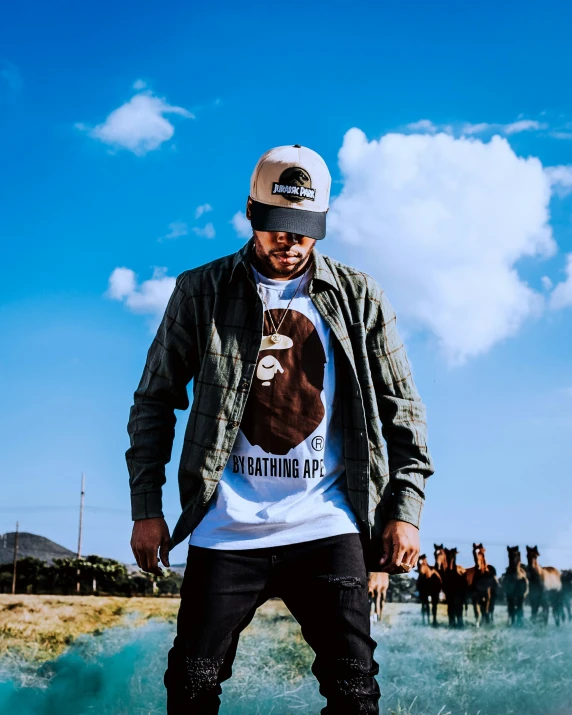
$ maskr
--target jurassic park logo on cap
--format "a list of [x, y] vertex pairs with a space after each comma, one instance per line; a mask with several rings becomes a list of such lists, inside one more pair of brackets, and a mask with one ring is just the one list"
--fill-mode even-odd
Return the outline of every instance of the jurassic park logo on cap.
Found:
[[313, 201], [315, 200], [316, 190], [311, 187], [311, 177], [305, 170], [299, 167], [291, 167], [282, 172], [278, 182], [274, 182], [272, 188], [272, 194], [279, 194], [291, 201], [300, 201], [306, 199]]

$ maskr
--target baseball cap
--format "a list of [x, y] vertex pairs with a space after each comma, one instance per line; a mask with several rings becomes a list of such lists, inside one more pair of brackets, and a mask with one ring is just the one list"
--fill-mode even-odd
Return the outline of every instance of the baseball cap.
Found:
[[331, 178], [327, 165], [320, 155], [308, 148], [300, 145], [288, 145], [270, 149], [259, 160], [252, 175], [250, 184], [251, 212], [251, 224], [253, 229], [263, 231], [285, 231], [304, 235], [316, 239], [323, 239], [326, 234], [326, 214], [328, 210]]

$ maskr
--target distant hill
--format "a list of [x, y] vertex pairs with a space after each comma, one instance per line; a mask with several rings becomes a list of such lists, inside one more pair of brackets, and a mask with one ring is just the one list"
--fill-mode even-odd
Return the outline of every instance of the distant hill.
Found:
[[[51, 564], [54, 558], [74, 557], [76, 554], [68, 549], [44, 537], [25, 532], [20, 532], [18, 540], [18, 558], [29, 556], [35, 557]], [[0, 564], [12, 563], [14, 554], [15, 531], [0, 535]]]
[[[52, 563], [55, 558], [75, 557], [76, 553], [44, 537], [26, 532], [20, 532], [18, 543], [18, 558], [23, 558], [29, 556], [35, 557], [48, 563]], [[0, 535], [0, 565], [13, 562], [14, 550], [15, 532], [11, 532]], [[186, 565], [185, 563], [173, 565], [170, 570], [182, 576]], [[130, 573], [139, 573], [140, 569], [136, 564], [130, 564], [124, 563]]]

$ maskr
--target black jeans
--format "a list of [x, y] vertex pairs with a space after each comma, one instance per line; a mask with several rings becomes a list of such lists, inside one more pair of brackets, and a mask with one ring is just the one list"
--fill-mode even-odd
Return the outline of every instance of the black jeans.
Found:
[[357, 534], [345, 534], [286, 546], [241, 550], [220, 550], [190, 546], [182, 588], [176, 636], [168, 657], [168, 668], [163, 679], [167, 690], [167, 712], [171, 715], [216, 715], [219, 711], [221, 689], [220, 683], [230, 678], [240, 633], [251, 622], [257, 608], [271, 596], [280, 596], [302, 628], [302, 635], [316, 654], [312, 670], [328, 703], [321, 713], [327, 715], [377, 714], [380, 692], [375, 677], [379, 669], [372, 656], [377, 643], [370, 636], [367, 581], [361, 536]]

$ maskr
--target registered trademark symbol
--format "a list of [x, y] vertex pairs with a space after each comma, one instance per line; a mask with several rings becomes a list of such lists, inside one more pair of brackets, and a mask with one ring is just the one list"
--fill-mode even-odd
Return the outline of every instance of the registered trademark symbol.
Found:
[[317, 451], [319, 451], [323, 450], [324, 446], [324, 440], [323, 436], [315, 436], [312, 441], [312, 448]]

